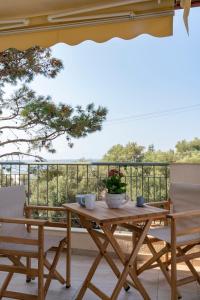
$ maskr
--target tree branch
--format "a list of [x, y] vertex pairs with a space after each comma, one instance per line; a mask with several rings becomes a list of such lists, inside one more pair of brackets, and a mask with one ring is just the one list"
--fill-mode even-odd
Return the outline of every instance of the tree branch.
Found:
[[6, 117], [0, 117], [0, 121], [6, 121], [11, 120], [17, 117], [18, 116], [18, 112], [14, 114]]
[[40, 137], [38, 137], [31, 139], [24, 138], [14, 139], [9, 140], [2, 142], [0, 142], [0, 146], [4, 146], [12, 143], [32, 143], [41, 141], [46, 140], [44, 141], [49, 141], [53, 140], [58, 137], [64, 133], [64, 131], [56, 131], [52, 133], [51, 134]]
[[31, 154], [18, 151], [17, 152], [13, 152], [7, 153], [0, 155], [0, 159], [1, 158], [9, 156], [18, 156], [22, 155], [30, 157], [33, 157], [39, 159], [41, 161], [46, 161], [40, 156]]
[[26, 129], [24, 128], [31, 126], [29, 125], [34, 125], [35, 126], [36, 125], [34, 121], [30, 121], [32, 122], [27, 122], [27, 123], [22, 125], [16, 126], [13, 125], [12, 127], [12, 125], [8, 126], [4, 126], [0, 127], [0, 130], [10, 129], [17, 130]]

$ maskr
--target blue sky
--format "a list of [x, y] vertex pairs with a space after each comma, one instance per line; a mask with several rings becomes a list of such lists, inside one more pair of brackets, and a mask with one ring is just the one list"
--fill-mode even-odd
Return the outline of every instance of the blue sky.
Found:
[[[165, 150], [174, 147], [177, 141], [183, 139], [192, 139], [200, 136], [200, 62], [199, 58], [200, 48], [200, 9], [191, 9], [190, 20], [190, 37], [187, 36], [182, 19], [182, 11], [177, 12], [174, 21], [174, 37], [162, 38], [157, 38], [145, 35], [140, 36], [133, 40], [127, 41], [116, 39], [100, 44], [88, 41], [76, 46], [71, 46], [60, 44], [53, 47], [53, 54], [64, 62], [65, 69], [56, 79], [52, 80], [37, 78], [32, 85], [38, 93], [51, 95], [55, 101], [68, 103], [74, 106], [80, 104], [84, 106], [90, 102], [107, 107], [109, 111], [107, 119], [101, 132], [94, 133], [86, 138], [75, 141], [74, 149], [69, 149], [61, 137], [56, 143], [57, 147], [57, 155], [44, 154], [45, 158], [52, 159], [100, 158], [114, 145], [119, 143], [124, 144], [133, 141], [145, 146], [153, 143], [157, 149]], [[157, 113], [156, 117], [139, 119], [133, 117], [128, 120], [118, 122], [108, 121], [119, 118], [123, 118], [182, 107], [199, 104], [199, 107], [184, 110], [184, 112], [169, 113], [165, 116]]]

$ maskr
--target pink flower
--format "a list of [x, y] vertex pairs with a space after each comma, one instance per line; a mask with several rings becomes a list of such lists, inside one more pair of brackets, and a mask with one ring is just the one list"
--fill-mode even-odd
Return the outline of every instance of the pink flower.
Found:
[[122, 177], [125, 175], [123, 173], [116, 169], [112, 169], [108, 172], [108, 176], [110, 177], [114, 176], [118, 176]]

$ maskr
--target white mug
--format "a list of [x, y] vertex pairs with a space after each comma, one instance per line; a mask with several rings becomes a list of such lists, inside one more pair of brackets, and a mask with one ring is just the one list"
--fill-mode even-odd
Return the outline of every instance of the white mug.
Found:
[[85, 197], [85, 205], [86, 209], [93, 210], [95, 207], [96, 194], [86, 194]]

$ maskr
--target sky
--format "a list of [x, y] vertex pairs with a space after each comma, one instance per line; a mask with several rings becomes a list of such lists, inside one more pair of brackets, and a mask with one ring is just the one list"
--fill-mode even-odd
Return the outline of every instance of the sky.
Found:
[[79, 45], [73, 46], [58, 44], [52, 47], [53, 55], [63, 61], [65, 69], [55, 79], [51, 80], [39, 77], [30, 85], [41, 95], [51, 95], [54, 101], [67, 103], [73, 106], [80, 105], [86, 106], [89, 102], [94, 102], [96, 106], [101, 105], [107, 107], [108, 111], [107, 121], [103, 125], [102, 131], [94, 133], [85, 138], [74, 141], [74, 147], [70, 150], [62, 137], [56, 143], [57, 153], [53, 155], [42, 153], [46, 159], [75, 159], [86, 158], [99, 159], [115, 144], [125, 144], [129, 142], [135, 142], [146, 147], [153, 143], [156, 149], [167, 150], [174, 147], [177, 141], [184, 139], [190, 140], [200, 136], [200, 62], [199, 58], [200, 48], [200, 8], [191, 9], [190, 18], [190, 36], [187, 35], [182, 18], [182, 11], [177, 12], [174, 21], [174, 36], [165, 38], [157, 38], [147, 35], [143, 35], [128, 41], [116, 38], [101, 44], [90, 41], [86, 41]]

